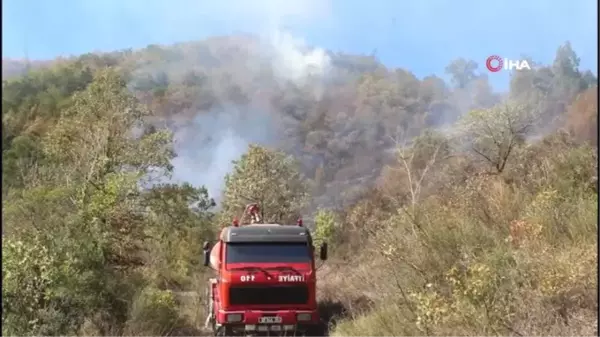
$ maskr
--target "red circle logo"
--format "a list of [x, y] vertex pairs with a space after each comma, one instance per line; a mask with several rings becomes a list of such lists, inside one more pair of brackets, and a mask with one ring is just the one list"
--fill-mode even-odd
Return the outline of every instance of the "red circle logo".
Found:
[[[486, 66], [489, 71], [493, 72], [497, 72], [501, 70], [503, 66], [503, 59], [500, 57], [496, 55], [491, 55], [493, 56], [488, 57], [486, 61]], [[497, 61], [498, 64], [495, 66], [492, 65], [493, 61]]]

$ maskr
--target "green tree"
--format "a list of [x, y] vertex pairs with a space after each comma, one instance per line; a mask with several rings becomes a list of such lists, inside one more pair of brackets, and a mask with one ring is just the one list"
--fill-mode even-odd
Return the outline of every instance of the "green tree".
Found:
[[[4, 81], [2, 91], [2, 111], [3, 123], [2, 127], [3, 151], [3, 187], [22, 187], [30, 178], [31, 173], [45, 161], [41, 150], [42, 136], [54, 126], [56, 120], [62, 111], [71, 104], [71, 95], [75, 92], [83, 90], [93, 79], [92, 72], [78, 61], [67, 64], [60, 64], [50, 68], [33, 71], [22, 77]], [[7, 189], [2, 191], [6, 195]]]
[[337, 221], [335, 213], [329, 210], [321, 209], [316, 213], [314, 220], [313, 238], [315, 247], [319, 247], [322, 243], [327, 242], [331, 242], [335, 234], [337, 226]]
[[445, 72], [450, 75], [451, 75], [451, 79], [457, 88], [464, 88], [472, 81], [477, 78], [475, 71], [477, 70], [478, 66], [476, 62], [471, 60], [467, 60], [463, 58], [460, 58], [453, 61], [445, 68]]
[[250, 145], [247, 153], [242, 156], [240, 160], [234, 162], [233, 172], [225, 176], [225, 183], [224, 198], [221, 204], [223, 219], [228, 222], [235, 216], [241, 214], [246, 204], [253, 202], [259, 203], [262, 211], [262, 218], [263, 222], [289, 223], [296, 220], [301, 210], [306, 204], [308, 187], [298, 170], [295, 160], [282, 152], [255, 145]]
[[132, 134], [133, 129], [147, 129], [143, 118], [149, 114], [127, 91], [124, 81], [114, 70], [106, 69], [95, 74], [94, 80], [85, 90], [74, 95], [71, 106], [63, 110], [55, 128], [43, 137], [43, 150], [47, 160], [20, 191], [8, 194], [10, 198], [3, 200], [5, 238], [9, 244], [3, 247], [3, 299], [5, 304], [2, 317], [4, 334], [43, 335], [76, 334], [84, 321], [102, 315], [112, 326], [111, 331], [99, 329], [103, 335], [120, 330], [128, 316], [129, 304], [142, 285], [152, 282], [163, 287], [184, 281], [198, 264], [202, 239], [210, 235], [211, 208], [214, 204], [203, 188], [162, 184], [156, 185], [156, 179], [171, 171], [170, 160], [173, 156], [170, 133], [163, 131], [148, 132], [141, 135]]

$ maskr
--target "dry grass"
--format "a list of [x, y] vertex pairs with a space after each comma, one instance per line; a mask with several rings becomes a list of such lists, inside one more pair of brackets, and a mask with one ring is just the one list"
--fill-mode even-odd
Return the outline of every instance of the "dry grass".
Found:
[[415, 207], [401, 208], [389, 213], [386, 220], [358, 208], [361, 218], [351, 212], [348, 218], [375, 230], [356, 231], [354, 235], [363, 235], [363, 243], [344, 267], [336, 266], [322, 276], [323, 295], [344, 304], [349, 310], [349, 315], [336, 324], [332, 336], [437, 335], [597, 335], [597, 193], [585, 183], [594, 172], [581, 165], [591, 149], [576, 148], [540, 159], [537, 169], [537, 182], [532, 183], [527, 174], [513, 170], [514, 177], [487, 175], [473, 176], [463, 184], [453, 188], [450, 194], [425, 196]]
[[[346, 213], [343, 222], [346, 230], [334, 234], [334, 256], [318, 272], [318, 294], [321, 316], [329, 328], [327, 333], [336, 336], [443, 335], [597, 335], [597, 192], [589, 186], [590, 175], [596, 174], [589, 148], [571, 148], [557, 145], [556, 139], [544, 143], [555, 150], [527, 148], [517, 154], [528, 159], [528, 165], [512, 165], [504, 175], [469, 174], [462, 183], [449, 186], [438, 182], [444, 193], [429, 189], [414, 206], [403, 207], [387, 193], [371, 193]], [[209, 335], [203, 328], [205, 317], [204, 293], [207, 275], [202, 272], [186, 282], [186, 288], [173, 293], [155, 290], [144, 298], [138, 297], [123, 332], [128, 335]], [[458, 169], [444, 167], [444, 174], [431, 178], [446, 179]], [[100, 335], [88, 323], [83, 335]]]

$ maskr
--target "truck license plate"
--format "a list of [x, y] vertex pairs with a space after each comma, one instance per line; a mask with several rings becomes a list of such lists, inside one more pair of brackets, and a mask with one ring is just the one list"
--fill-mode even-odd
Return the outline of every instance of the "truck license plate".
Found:
[[259, 323], [280, 323], [282, 322], [282, 318], [277, 316], [267, 316], [263, 317], [260, 317], [259, 319]]

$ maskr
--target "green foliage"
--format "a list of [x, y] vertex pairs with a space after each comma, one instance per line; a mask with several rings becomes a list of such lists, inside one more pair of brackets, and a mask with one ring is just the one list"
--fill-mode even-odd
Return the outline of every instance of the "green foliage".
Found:
[[2, 90], [3, 102], [2, 106], [3, 128], [2, 136], [3, 142], [3, 186], [22, 188], [24, 183], [31, 179], [29, 171], [36, 170], [45, 160], [42, 150], [42, 135], [52, 127], [61, 110], [71, 105], [71, 95], [75, 92], [82, 90], [92, 81], [92, 72], [78, 63], [72, 63], [32, 72], [23, 77], [4, 81]]
[[[164, 320], [152, 319], [154, 325], [144, 327], [147, 334], [163, 333], [162, 329], [174, 319], [175, 304], [162, 297], [133, 300], [136, 290], [145, 285], [151, 286], [189, 283], [199, 265], [201, 242], [212, 235], [210, 208], [214, 206], [205, 189], [184, 185], [156, 184], [156, 179], [162, 179], [171, 169], [172, 137], [169, 132], [158, 130], [137, 135], [131, 134], [134, 129], [147, 129], [147, 110], [129, 94], [120, 75], [112, 69], [102, 69], [94, 73], [94, 80], [84, 89], [74, 94], [55, 116], [54, 128], [35, 137], [17, 136], [2, 156], [11, 162], [2, 179], [11, 179], [11, 175], [22, 175], [19, 184], [10, 183], [3, 202], [6, 243], [4, 247], [3, 333], [21, 335], [41, 334], [45, 335], [76, 334], [85, 322], [90, 322], [100, 334], [114, 333], [137, 326], [140, 316], [153, 311]], [[133, 321], [125, 325], [129, 316]]]
[[177, 306], [174, 295], [171, 291], [148, 287], [142, 290], [136, 297], [133, 302], [128, 322], [125, 331], [128, 335], [146, 335], [155, 334], [163, 336], [169, 334], [171, 330], [175, 327], [179, 319]]
[[313, 239], [315, 247], [319, 247], [322, 243], [327, 242], [331, 242], [335, 234], [337, 228], [336, 215], [332, 211], [320, 209], [316, 214], [314, 220]]
[[472, 81], [477, 77], [475, 71], [478, 67], [477, 63], [471, 60], [466, 60], [461, 58], [451, 62], [445, 69], [445, 73], [452, 75], [452, 82], [459, 88], [464, 88]]
[[171, 135], [164, 131], [144, 135], [141, 139], [133, 137], [130, 133], [133, 127], [144, 127], [144, 117], [149, 113], [126, 92], [125, 84], [113, 70], [104, 70], [97, 74], [93, 83], [84, 91], [75, 95], [72, 107], [64, 111], [57, 125], [48, 135], [45, 140], [45, 150], [55, 163], [66, 164], [74, 168], [80, 168], [80, 173], [85, 175], [87, 180], [94, 179], [110, 172], [130, 166], [144, 172], [150, 168], [170, 170], [170, 160], [173, 156], [170, 146]]
[[[278, 78], [251, 37], [217, 38], [168, 48], [157, 46], [102, 55], [88, 54], [73, 60], [57, 60], [49, 66], [3, 82], [3, 334], [22, 335], [94, 334], [99, 335], [178, 334], [184, 309], [171, 290], [196, 289], [195, 280], [203, 280], [200, 263], [202, 241], [214, 238], [214, 202], [203, 187], [165, 183], [172, 169], [173, 134], [156, 126], [166, 121], [186, 124], [201, 113], [212, 113], [219, 107], [267, 104], [282, 122], [278, 151], [252, 145], [226, 178], [221, 216], [228, 222], [250, 202], [260, 202], [265, 222], [291, 223], [308, 207], [346, 208], [342, 213], [321, 209], [315, 216], [314, 241], [335, 243], [333, 261], [345, 258], [344, 265], [318, 284], [351, 309], [353, 316], [339, 323], [334, 333], [346, 335], [472, 335], [476, 334], [567, 335], [594, 334], [597, 311], [597, 153], [594, 128], [597, 112], [597, 97], [589, 93], [569, 109], [569, 131], [577, 133], [577, 143], [569, 134], [553, 132], [563, 125], [564, 113], [577, 95], [598, 81], [592, 73], [578, 70], [579, 60], [568, 42], [558, 49], [552, 65], [512, 74], [509, 103], [501, 104], [485, 76], [477, 74], [476, 62], [459, 58], [445, 69], [452, 77], [454, 89], [433, 75], [420, 80], [404, 69], [388, 69], [374, 58], [331, 53], [331, 72], [326, 84], [312, 76], [300, 84]], [[397, 162], [380, 172], [394, 147], [398, 147]], [[310, 204], [303, 173], [313, 181]], [[364, 190], [377, 180], [379, 188], [364, 194]], [[480, 163], [481, 159], [494, 169], [491, 175]], [[475, 158], [465, 155], [464, 149], [475, 150]], [[246, 66], [256, 56], [258, 68]], [[468, 111], [458, 125], [449, 125]], [[446, 130], [424, 131], [446, 125]]]
[[242, 212], [246, 204], [253, 202], [258, 202], [262, 211], [262, 221], [285, 224], [293, 223], [297, 218], [301, 209], [306, 205], [308, 187], [298, 171], [296, 162], [289, 156], [282, 152], [269, 149], [251, 144], [247, 153], [242, 156], [240, 160], [234, 162], [233, 172], [225, 177], [224, 197], [222, 204], [224, 219], [231, 219]]
[[25, 241], [5, 239], [3, 246], [3, 334], [12, 335], [21, 335], [38, 334], [49, 335], [72, 334], [85, 316], [103, 307], [102, 298], [97, 296], [98, 292], [103, 290], [101, 282], [105, 276], [100, 270], [94, 270], [93, 266], [102, 263], [101, 251], [96, 250], [93, 242], [87, 242], [88, 247], [72, 242], [61, 242], [64, 246], [50, 246], [38, 237]]
[[152, 225], [145, 233], [152, 236], [146, 239], [152, 242], [153, 263], [149, 266], [153, 281], [160, 286], [183, 286], [189, 283], [201, 265], [202, 249], [202, 242], [214, 239], [214, 234], [212, 230], [213, 216], [211, 209], [216, 204], [208, 196], [206, 188], [195, 188], [188, 184], [177, 185], [171, 184], [157, 184], [142, 193], [142, 204], [148, 212], [146, 220]]

